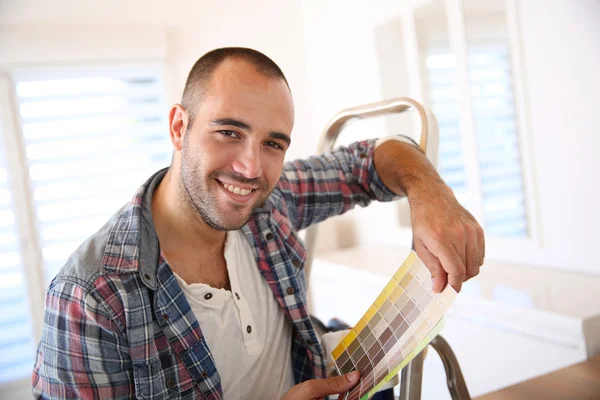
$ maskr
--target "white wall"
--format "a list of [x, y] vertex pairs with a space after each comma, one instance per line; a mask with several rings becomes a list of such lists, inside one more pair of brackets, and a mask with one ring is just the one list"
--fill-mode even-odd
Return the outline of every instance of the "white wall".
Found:
[[[533, 0], [518, 3], [529, 109], [531, 153], [524, 156], [532, 165], [537, 201], [536, 209], [541, 237], [539, 246], [528, 247], [524, 252], [520, 246], [488, 246], [488, 260], [501, 261], [600, 274], [600, 253], [596, 251], [600, 222], [600, 190], [598, 184], [600, 138], [597, 132], [600, 125], [600, 113], [596, 112], [600, 81], [596, 76], [600, 68], [600, 54], [598, 40], [600, 33], [600, 3], [593, 0], [574, 2]], [[396, 49], [387, 32], [387, 53], [380, 52], [381, 28], [400, 20], [403, 10], [401, 2], [383, 2], [376, 8], [335, 0], [305, 0], [306, 37], [306, 63], [309, 81], [314, 131], [318, 130], [337, 111], [343, 108], [389, 97], [389, 85], [399, 92], [395, 96], [416, 95], [407, 83], [408, 94], [401, 92], [402, 88], [396, 81], [381, 82], [380, 64], [397, 63], [403, 40], [399, 36]], [[389, 207], [379, 207], [375, 213], [357, 212], [362, 240], [390, 242], [388, 236], [398, 233], [393, 226], [397, 219], [381, 216], [397, 211]], [[388, 125], [369, 125], [365, 137], [389, 133]], [[327, 231], [335, 231], [330, 225]]]
[[[109, 48], [121, 58], [133, 60], [147, 55], [164, 57], [169, 103], [178, 102], [188, 70], [198, 57], [212, 48], [230, 45], [255, 47], [272, 57], [286, 73], [295, 98], [296, 122], [290, 158], [305, 156], [314, 152], [321, 130], [329, 118], [342, 108], [379, 100], [396, 95], [415, 94], [414, 82], [405, 81], [403, 47], [405, 43], [398, 22], [406, 2], [395, 0], [371, 2], [332, 0], [222, 0], [216, 1], [166, 0], [0, 0], [0, 72], [35, 61], [40, 64], [60, 64], [68, 54], [85, 63]], [[600, 69], [598, 42], [600, 35], [600, 3], [593, 0], [571, 2], [556, 0], [519, 1], [531, 122], [532, 153], [528, 155], [535, 173], [542, 247], [528, 252], [517, 252], [507, 248], [497, 248], [488, 252], [490, 258], [534, 265], [599, 273], [600, 255], [596, 250], [600, 220], [600, 192], [597, 174], [600, 168], [598, 127], [600, 123], [597, 95], [600, 91], [600, 80], [595, 76]], [[335, 226], [324, 227], [331, 233], [321, 235], [322, 248], [351, 244], [357, 240], [381, 241], [397, 231], [396, 205], [373, 206], [374, 213], [356, 212], [341, 225], [352, 234], [345, 238], [333, 235]], [[357, 124], [345, 138], [349, 140], [414, 129], [405, 119]], [[382, 80], [382, 76], [392, 76], [395, 70], [399, 79]], [[494, 277], [497, 282], [510, 278]]]
[[[311, 100], [312, 132], [320, 134], [327, 122], [340, 110], [393, 97], [410, 95], [409, 84], [406, 80], [405, 61], [403, 57], [403, 42], [399, 30], [399, 2], [387, 0], [369, 4], [365, 2], [334, 0], [324, 1], [304, 0], [307, 77]], [[338, 246], [349, 247], [362, 241], [376, 228], [380, 234], [397, 230], [396, 204], [371, 204], [368, 210], [355, 210], [350, 213], [321, 224], [319, 231], [317, 250], [324, 253]], [[410, 119], [404, 116], [391, 121], [383, 118], [355, 122], [344, 129], [338, 143], [345, 144], [354, 140], [377, 137], [401, 131], [415, 131]], [[398, 79], [382, 82], [381, 74], [389, 75], [396, 68]], [[380, 63], [382, 56], [386, 60], [385, 64]]]
[[537, 1], [521, 2], [523, 41], [529, 92], [535, 168], [544, 251], [539, 254], [539, 262], [600, 273], [600, 254], [597, 250], [598, 246], [600, 221], [600, 194], [598, 172], [600, 168], [598, 127], [600, 123], [600, 114], [597, 109], [600, 80], [596, 78], [600, 67], [600, 55], [598, 39], [600, 35], [600, 3], [594, 0], [571, 2], [557, 0], [547, 1]]
[[[296, 122], [289, 157], [305, 155], [314, 145], [300, 138], [308, 128], [309, 113], [304, 61], [304, 28], [301, 1], [256, 0], [252, 1], [234, 0], [205, 1], [183, 0], [0, 0], [0, 76], [22, 67], [39, 66], [57, 66], [79, 64], [115, 63], [163, 60], [169, 105], [179, 101], [188, 71], [199, 56], [214, 48], [224, 46], [243, 46], [252, 47], [264, 52], [278, 63], [288, 78], [296, 102]], [[0, 399], [31, 398], [31, 380], [27, 377], [6, 387], [2, 385]], [[41, 322], [40, 309], [43, 303], [39, 293], [31, 293], [30, 298], [35, 327]]]
[[[265, 0], [251, 1], [223, 0], [219, 1], [159, 0], [109, 0], [105, 1], [85, 0], [65, 0], [55, 1], [33, 0], [0, 0], [0, 35], [16, 33], [30, 37], [50, 52], [61, 45], [59, 38], [65, 31], [67, 36], [76, 36], [86, 32], [99, 32], [107, 36], [106, 48], [123, 48], [123, 43], [142, 32], [148, 32], [154, 37], [164, 38], [164, 43], [156, 44], [165, 47], [169, 103], [178, 102], [189, 70], [198, 57], [213, 48], [225, 46], [243, 46], [255, 48], [265, 53], [278, 63], [288, 78], [296, 104], [296, 121], [294, 143], [289, 153], [293, 157], [305, 154], [311, 146], [299, 137], [306, 131], [309, 112], [305, 82], [304, 47], [304, 25], [300, 1], [285, 1]], [[11, 55], [28, 49], [9, 48], [8, 42], [0, 40], [0, 60], [11, 60]], [[111, 36], [111, 32], [132, 32], [118, 37]], [[104, 51], [100, 48], [86, 50], [97, 53]], [[128, 48], [127, 52], [136, 54], [136, 48]], [[83, 43], [79, 52], [86, 53]], [[149, 48], [153, 45], [146, 43]]]
[[[313, 153], [322, 128], [333, 114], [343, 108], [398, 95], [409, 95], [415, 91], [402, 77], [407, 74], [402, 69], [404, 39], [400, 30], [395, 34], [404, 5], [400, 2], [388, 0], [369, 5], [365, 3], [334, 0], [275, 1], [267, 0], [248, 2], [231, 0], [198, 2], [179, 0], [169, 2], [133, 0], [84, 1], [0, 0], [0, 35], [15, 32], [28, 35], [51, 53], [61, 32], [74, 37], [80, 32], [100, 32], [107, 35], [107, 47], [125, 42], [109, 32], [151, 32], [164, 40], [169, 102], [178, 101], [189, 68], [201, 54], [217, 46], [237, 45], [254, 47], [270, 55], [286, 73], [294, 94], [297, 112], [294, 142], [288, 157], [293, 158]], [[600, 144], [596, 126], [600, 126], [600, 113], [595, 112], [596, 96], [600, 88], [599, 79], [593, 80], [595, 72], [600, 70], [600, 54], [596, 40], [600, 35], [600, 4], [592, 0], [574, 2], [533, 0], [519, 3], [530, 113], [532, 153], [527, 155], [535, 172], [539, 220], [542, 240], [541, 248], [518, 253], [506, 248], [490, 248], [489, 255], [492, 259], [599, 273], [600, 255], [595, 250], [596, 229], [600, 223], [600, 193], [595, 172], [600, 170], [600, 160], [594, 156]], [[411, 123], [379, 120], [372, 123], [357, 123], [344, 138], [348, 140], [396, 132]], [[377, 223], [376, 232], [361, 223], [355, 232], [358, 238], [375, 240], [394, 231], [397, 219], [389, 217]], [[13, 43], [0, 40], [0, 61], [10, 59], [12, 53], [28, 51], [11, 47]], [[389, 205], [376, 205], [376, 215], [395, 215], [397, 208]], [[381, 75], [390, 76], [390, 70], [398, 70], [398, 80], [382, 80]], [[370, 219], [373, 214], [357, 212], [354, 217]], [[322, 240], [326, 248], [339, 242]]]

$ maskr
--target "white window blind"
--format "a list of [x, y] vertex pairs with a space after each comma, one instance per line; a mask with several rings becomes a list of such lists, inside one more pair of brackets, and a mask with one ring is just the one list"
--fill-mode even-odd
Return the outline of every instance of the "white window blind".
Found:
[[453, 55], [444, 50], [431, 50], [426, 61], [433, 110], [439, 120], [440, 136], [440, 146], [439, 169], [441, 176], [455, 192], [456, 196], [466, 208], [470, 208], [471, 201], [481, 201], [486, 235], [506, 237], [524, 237], [528, 235], [527, 219], [522, 176], [516, 117], [513, 99], [512, 83], [507, 49], [501, 46], [489, 46], [482, 48], [470, 48], [468, 55], [468, 75], [471, 92], [475, 131], [478, 153], [482, 193], [474, 194], [468, 192], [467, 177], [465, 170], [465, 162], [475, 162], [475, 160], [465, 160], [460, 132], [458, 103], [459, 93], [456, 77], [456, 63]]
[[86, 70], [41, 74], [32, 77], [22, 76], [17, 79], [16, 87], [22, 130], [40, 242], [47, 279], [51, 279], [81, 242], [101, 227], [118, 209], [132, 198], [136, 189], [155, 171], [169, 165], [172, 148], [169, 140], [167, 119], [168, 109], [166, 105], [162, 77], [159, 68], [107, 68], [93, 71]]
[[34, 351], [33, 334], [30, 312], [30, 305], [28, 299], [23, 270], [22, 257], [15, 213], [13, 208], [14, 202], [10, 188], [11, 184], [7, 168], [5, 141], [0, 138], [0, 384], [10, 382], [30, 375], [34, 360]]
[[517, 119], [513, 95], [513, 87], [508, 49], [503, 46], [488, 46], [479, 48], [470, 46], [468, 59], [469, 77], [472, 99], [476, 138], [478, 146], [484, 217], [488, 234], [496, 236], [526, 237], [528, 233], [526, 210], [517, 127]]
[[[22, 205], [33, 221], [44, 264], [31, 267], [44, 276], [47, 283], [53, 278], [71, 253], [89, 236], [102, 226], [119, 208], [133, 197], [135, 191], [153, 172], [168, 165], [172, 151], [168, 134], [167, 113], [161, 69], [149, 66], [68, 69], [41, 69], [17, 71], [13, 77], [21, 131], [1, 133], [4, 135], [19, 135], [10, 142], [23, 144], [26, 156], [23, 165], [12, 166], [27, 172], [30, 189], [22, 193], [32, 193], [33, 199]], [[33, 367], [36, 345], [33, 333], [31, 310], [24, 271], [24, 257], [20, 244], [18, 227], [26, 225], [14, 211], [15, 201], [7, 166], [4, 136], [0, 143], [0, 385], [14, 381], [27, 382]]]
[[445, 181], [453, 190], [457, 198], [465, 208], [470, 208], [471, 197], [469, 196], [460, 128], [459, 91], [456, 79], [456, 65], [454, 57], [446, 52], [440, 51], [431, 51], [426, 60], [426, 66], [428, 74], [431, 107], [438, 121], [440, 135], [438, 167], [439, 173]]

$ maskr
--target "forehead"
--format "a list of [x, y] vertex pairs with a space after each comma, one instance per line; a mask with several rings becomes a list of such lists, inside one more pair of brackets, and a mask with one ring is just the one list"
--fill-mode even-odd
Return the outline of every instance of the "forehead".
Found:
[[237, 60], [233, 59], [224, 61], [215, 70], [206, 85], [198, 112], [209, 118], [218, 118], [227, 117], [245, 119], [252, 125], [264, 125], [265, 128], [282, 130], [290, 133], [294, 123], [294, 110], [292, 96], [284, 80], [280, 78], [269, 77], [257, 71], [254, 65], [244, 60]]

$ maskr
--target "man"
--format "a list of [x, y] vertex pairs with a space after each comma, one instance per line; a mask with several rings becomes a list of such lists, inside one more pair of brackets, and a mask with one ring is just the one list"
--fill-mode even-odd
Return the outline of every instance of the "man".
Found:
[[483, 232], [471, 215], [461, 207], [425, 157], [413, 145], [397, 140], [360, 142], [325, 155], [283, 164], [294, 121], [292, 97], [283, 73], [272, 60], [255, 50], [229, 47], [209, 52], [197, 61], [187, 79], [181, 103], [172, 107], [169, 115], [170, 135], [174, 150], [171, 166], [151, 176], [131, 201], [73, 254], [49, 287], [47, 295], [44, 330], [33, 372], [33, 393], [36, 398], [80, 399], [165, 398], [173, 399], [270, 398], [309, 399], [346, 391], [356, 383], [357, 375], [325, 379], [324, 353], [306, 311], [306, 281], [302, 267], [307, 253], [296, 231], [373, 200], [388, 201], [406, 194], [410, 200], [416, 251], [432, 271], [435, 290], [440, 291], [448, 281], [457, 291], [465, 279], [477, 275], [484, 258]]

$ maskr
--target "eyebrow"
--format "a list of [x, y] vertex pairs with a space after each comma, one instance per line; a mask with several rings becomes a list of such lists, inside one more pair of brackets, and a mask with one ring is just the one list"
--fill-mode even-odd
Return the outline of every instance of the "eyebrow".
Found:
[[271, 132], [270, 131], [269, 136], [274, 139], [278, 139], [283, 141], [288, 145], [286, 146], [290, 146], [291, 142], [291, 138], [287, 135], [279, 132]]
[[220, 118], [222, 119], [217, 119], [213, 120], [210, 124], [213, 126], [217, 126], [228, 125], [237, 127], [241, 129], [247, 130], [251, 130], [251, 126], [241, 121], [230, 118]]
[[[213, 126], [222, 126], [226, 125], [230, 126], [234, 126], [248, 131], [252, 130], [251, 126], [244, 122], [235, 119], [229, 118], [222, 118], [216, 119], [209, 123]], [[274, 139], [278, 139], [283, 141], [289, 146], [291, 143], [291, 139], [289, 135], [279, 132], [271, 131], [273, 132], [269, 132], [269, 137]]]

